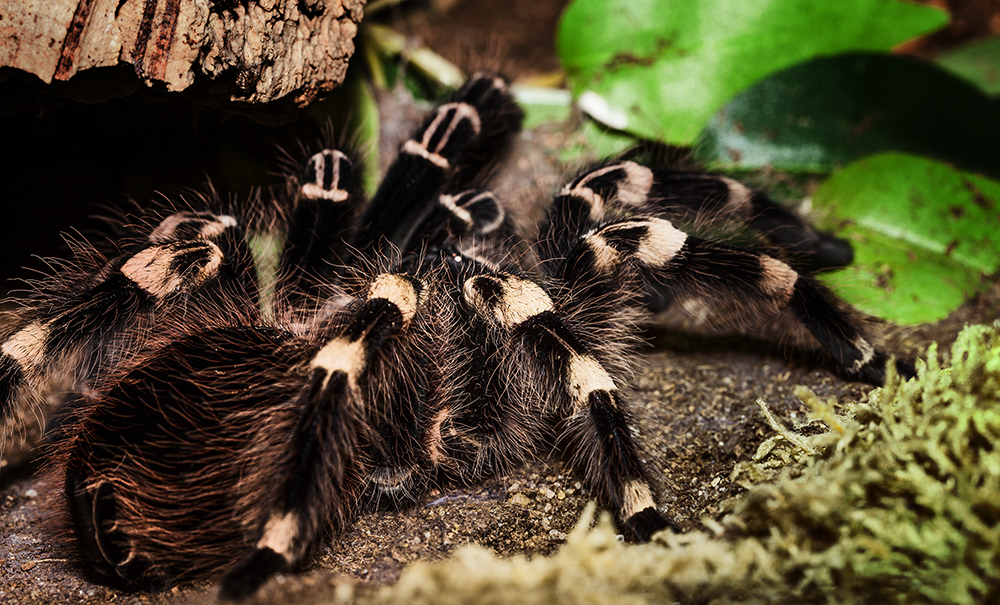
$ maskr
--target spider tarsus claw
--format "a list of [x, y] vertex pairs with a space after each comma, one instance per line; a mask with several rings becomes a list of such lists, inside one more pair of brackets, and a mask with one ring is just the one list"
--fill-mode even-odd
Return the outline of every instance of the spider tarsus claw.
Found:
[[910, 360], [902, 360], [896, 359], [896, 371], [903, 380], [908, 380], [917, 376], [916, 366]]
[[819, 243], [812, 249], [809, 270], [818, 271], [846, 267], [854, 261], [854, 251], [849, 241], [827, 233], [819, 232]]
[[858, 368], [848, 368], [847, 373], [852, 379], [877, 386], [884, 386], [886, 378], [886, 370], [889, 358], [885, 353], [879, 352], [875, 352], [869, 360]]
[[225, 603], [236, 603], [244, 601], [255, 594], [266, 581], [274, 575], [288, 570], [289, 566], [285, 557], [268, 547], [264, 547], [254, 551], [224, 577], [220, 584], [218, 596], [219, 601]]
[[[889, 362], [889, 357], [883, 353], [876, 353], [870, 361], [859, 369], [849, 373], [854, 379], [878, 386], [883, 386], [886, 381], [886, 369]], [[916, 368], [912, 362], [908, 360], [897, 360], [895, 362], [895, 367], [898, 374], [903, 381], [908, 380], [917, 376]]]
[[831, 234], [797, 226], [780, 226], [768, 232], [767, 237], [775, 244], [791, 253], [795, 265], [810, 273], [845, 267], [854, 261], [854, 249], [849, 241]]
[[491, 74], [481, 73], [475, 73], [468, 81], [459, 92], [457, 96], [471, 101], [480, 104], [491, 97], [498, 94], [506, 94], [508, 89], [507, 83], [503, 79]]
[[631, 541], [640, 543], [649, 542], [654, 534], [664, 529], [677, 530], [676, 526], [667, 519], [654, 507], [647, 507], [627, 519], [623, 524], [627, 531], [627, 535]]

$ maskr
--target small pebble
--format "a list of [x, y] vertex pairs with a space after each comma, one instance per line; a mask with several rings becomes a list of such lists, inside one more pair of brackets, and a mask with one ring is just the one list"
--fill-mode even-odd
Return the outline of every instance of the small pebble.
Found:
[[531, 501], [527, 496], [522, 493], [516, 493], [510, 497], [510, 502], [517, 505], [522, 506], [526, 506], [530, 505]]

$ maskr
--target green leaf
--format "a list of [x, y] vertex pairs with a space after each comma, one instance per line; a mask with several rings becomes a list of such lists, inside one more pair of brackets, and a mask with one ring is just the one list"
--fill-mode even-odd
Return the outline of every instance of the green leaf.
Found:
[[855, 248], [855, 263], [850, 267], [822, 278], [848, 301], [865, 312], [902, 324], [917, 324], [940, 320], [984, 286], [984, 276], [1000, 270], [1000, 183], [928, 159], [900, 153], [890, 153], [873, 156], [850, 165], [824, 183], [813, 196], [814, 207], [839, 234], [851, 240]]
[[977, 86], [990, 95], [1000, 95], [1000, 37], [996, 37], [963, 46], [939, 57], [938, 62], [941, 66]]
[[558, 159], [562, 164], [582, 166], [606, 158], [610, 158], [636, 146], [638, 142], [634, 137], [626, 133], [607, 128], [587, 118], [582, 125], [567, 138], [566, 145], [558, 154]]
[[575, 95], [589, 91], [604, 99], [615, 116], [625, 117], [625, 124], [611, 124], [642, 137], [683, 145], [691, 144], [709, 119], [735, 94], [769, 74], [821, 54], [831, 54], [857, 50], [885, 50], [914, 37], [941, 27], [949, 18], [940, 10], [892, 0], [841, 0], [833, 3], [807, 0], [575, 0], [564, 13], [557, 35], [557, 50]]
[[560, 164], [581, 166], [615, 156], [638, 145], [637, 139], [631, 135], [605, 127], [591, 119], [578, 120], [573, 118], [572, 99], [569, 91], [557, 89], [519, 85], [513, 85], [512, 90], [518, 103], [525, 113], [525, 118], [523, 127], [525, 131], [536, 130], [547, 132], [558, 130], [565, 139], [558, 154]]
[[379, 173], [378, 159], [379, 155], [379, 138], [380, 122], [379, 109], [371, 88], [363, 78], [355, 77], [348, 80], [345, 84], [351, 99], [351, 107], [355, 108], [354, 112], [350, 114], [350, 128], [357, 133], [356, 143], [363, 156], [363, 181], [366, 194], [370, 197], [374, 195], [378, 185]]
[[519, 105], [525, 113], [525, 117], [523, 125], [524, 130], [531, 130], [543, 124], [554, 122], [564, 122], [570, 118], [572, 111], [572, 101], [570, 93], [566, 90], [560, 89], [519, 85], [514, 85], [511, 89]]
[[931, 64], [912, 57], [875, 54], [854, 54], [814, 60], [780, 72], [740, 93], [709, 123], [695, 151], [704, 162], [717, 166], [752, 168], [772, 166], [785, 170], [827, 171], [869, 154], [893, 150], [904, 151], [949, 161], [965, 169], [1000, 176], [1000, 162], [996, 161], [1000, 140], [1000, 107], [971, 84]]

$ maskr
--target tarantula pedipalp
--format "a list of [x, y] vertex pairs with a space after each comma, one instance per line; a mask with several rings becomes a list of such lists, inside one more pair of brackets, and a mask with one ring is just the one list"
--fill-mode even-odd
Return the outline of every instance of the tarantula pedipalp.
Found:
[[808, 330], [849, 376], [881, 383], [887, 361], [840, 303], [814, 279], [772, 255], [692, 235], [676, 226], [677, 218], [713, 216], [743, 221], [774, 241], [824, 262], [842, 262], [845, 248], [739, 183], [722, 177], [654, 169], [624, 159], [595, 166], [561, 188], [534, 243], [519, 242], [495, 196], [465, 188], [519, 128], [521, 114], [501, 79], [480, 74], [434, 111], [403, 146], [372, 201], [363, 203], [350, 156], [334, 149], [317, 152], [273, 204], [287, 234], [270, 318], [262, 312], [245, 230], [258, 223], [240, 205], [168, 215], [115, 259], [73, 263], [40, 287], [0, 346], [0, 413], [27, 402], [46, 375], [68, 366], [85, 390], [68, 404], [55, 434], [50, 474], [66, 488], [61, 505], [83, 560], [106, 580], [145, 588], [222, 577], [222, 597], [237, 598], [253, 593], [269, 575], [300, 565], [321, 541], [362, 511], [384, 504], [405, 505], [439, 482], [469, 482], [505, 471], [552, 444], [567, 457], [633, 540], [646, 540], [669, 524], [643, 466], [626, 395], [635, 318], [649, 300], [696, 298], [706, 305], [731, 298], [758, 315], [787, 315]]

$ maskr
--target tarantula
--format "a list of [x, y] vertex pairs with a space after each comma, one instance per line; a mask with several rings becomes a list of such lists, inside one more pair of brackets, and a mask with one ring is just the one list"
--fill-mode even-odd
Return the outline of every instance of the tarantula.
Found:
[[[81, 558], [106, 581], [141, 588], [221, 577], [221, 597], [234, 600], [253, 593], [270, 575], [299, 566], [321, 541], [376, 505], [403, 505], [440, 482], [472, 482], [510, 469], [551, 445], [564, 454], [631, 539], [643, 541], [670, 525], [644, 468], [624, 387], [637, 337], [636, 314], [670, 300], [698, 301], [705, 309], [734, 299], [744, 314], [788, 317], [809, 331], [849, 377], [877, 384], [884, 380], [887, 356], [876, 350], [851, 312], [815, 279], [760, 247], [743, 248], [682, 231], [676, 225], [739, 222], [812, 263], [833, 264], [849, 261], [851, 249], [837, 238], [819, 233], [760, 193], [726, 177], [650, 168], [622, 158], [592, 167], [561, 188], [533, 242], [521, 241], [494, 195], [468, 187], [519, 130], [522, 114], [501, 78], [479, 74], [429, 116], [402, 148], [373, 199], [365, 204], [352, 156], [330, 148], [317, 153], [266, 201], [248, 205], [215, 201], [212, 207], [144, 218], [118, 256], [108, 259], [80, 243], [73, 260], [54, 264], [55, 275], [39, 283], [0, 346], [0, 414], [29, 403], [47, 376], [69, 371], [80, 387], [51, 431], [50, 475], [66, 489], [60, 508]], [[286, 234], [275, 285], [260, 289], [248, 240], [265, 223], [275, 223]]]

